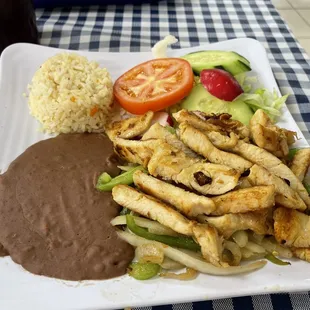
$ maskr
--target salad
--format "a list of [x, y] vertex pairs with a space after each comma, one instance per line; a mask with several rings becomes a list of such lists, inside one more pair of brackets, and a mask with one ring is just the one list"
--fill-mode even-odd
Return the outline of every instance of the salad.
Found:
[[114, 96], [124, 109], [133, 114], [143, 114], [150, 110], [156, 112], [170, 107], [189, 110], [193, 111], [197, 110], [207, 113], [230, 113], [233, 119], [238, 120], [247, 125], [256, 110], [262, 108], [273, 121], [280, 114], [280, 110], [289, 95], [279, 96], [275, 90], [272, 92], [265, 88], [252, 89], [252, 84], [256, 79], [245, 74], [251, 70], [249, 61], [235, 52], [214, 50], [191, 53], [180, 58], [167, 58], [165, 50], [168, 44], [177, 42], [174, 37], [169, 36], [156, 44], [153, 49], [154, 59], [136, 66], [117, 79], [114, 85]]

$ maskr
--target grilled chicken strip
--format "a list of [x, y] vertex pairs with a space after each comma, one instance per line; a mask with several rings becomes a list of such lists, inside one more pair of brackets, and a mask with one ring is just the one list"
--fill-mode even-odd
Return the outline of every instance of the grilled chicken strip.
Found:
[[310, 207], [310, 198], [307, 191], [300, 180], [296, 176], [281, 160], [267, 151], [254, 145], [239, 140], [236, 146], [232, 150], [233, 152], [238, 154], [250, 161], [258, 165], [262, 166], [280, 178], [288, 180], [292, 189], [296, 191], [305, 203], [309, 209]]
[[201, 251], [204, 258], [211, 263], [216, 266], [221, 266], [225, 267], [229, 264], [222, 262], [222, 258], [223, 246], [222, 248], [223, 238], [219, 237], [216, 229], [207, 224], [196, 224], [193, 228], [193, 232], [194, 236], [197, 241], [201, 246]]
[[131, 187], [124, 185], [118, 185], [113, 188], [112, 193], [113, 199], [120, 205], [131, 210], [151, 219], [157, 221], [163, 225], [168, 227], [177, 232], [189, 236], [193, 235], [192, 227], [193, 229], [194, 222], [187, 219], [178, 212], [171, 207], [156, 199], [148, 195], [142, 193], [136, 190]]
[[225, 165], [229, 167], [234, 168], [242, 174], [244, 171], [249, 169], [253, 165], [252, 163], [237, 155], [219, 150], [212, 144], [207, 135], [190, 125], [186, 123], [181, 123], [179, 127], [179, 136], [182, 141], [190, 148], [197, 153], [203, 156], [212, 163]]
[[106, 129], [106, 133], [112, 142], [116, 137], [126, 139], [131, 139], [141, 135], [150, 127], [154, 114], [155, 113], [151, 111], [149, 111], [143, 115], [130, 118], [114, 122], [108, 125]]
[[198, 158], [198, 155], [195, 153], [189, 148], [180, 140], [178, 138], [175, 134], [169, 132], [166, 128], [162, 126], [158, 123], [153, 124], [146, 133], [143, 135], [142, 140], [156, 139], [160, 139], [164, 140], [170, 145], [174, 148], [176, 148], [182, 151], [188, 156], [195, 158]]
[[156, 177], [160, 176], [161, 178], [183, 184], [188, 188], [203, 194], [217, 195], [225, 193], [233, 189], [238, 183], [240, 173], [234, 169], [222, 165], [207, 163], [201, 160], [192, 158], [187, 156], [182, 152], [177, 150], [173, 150], [168, 144], [162, 143], [155, 149], [147, 168], [150, 174]]
[[237, 145], [239, 139], [236, 134], [232, 132], [227, 136], [215, 131], [204, 131], [204, 134], [207, 135], [212, 144], [216, 147], [224, 151], [229, 151], [234, 147]]
[[118, 204], [151, 219], [155, 220], [177, 232], [189, 236], [194, 236], [201, 247], [202, 253], [205, 259], [217, 266], [220, 266], [221, 253], [222, 249], [221, 246], [222, 240], [218, 235], [215, 229], [206, 225], [201, 225], [187, 219], [174, 209], [173, 208], [154, 198], [145, 194], [139, 192], [131, 187], [124, 185], [118, 185], [113, 188], [112, 192], [113, 198]]
[[302, 260], [306, 261], [310, 263], [310, 248], [293, 248], [292, 251], [294, 256]]
[[305, 148], [297, 151], [290, 166], [290, 167], [292, 171], [301, 182], [303, 181], [308, 170], [310, 163], [310, 148]]
[[271, 209], [264, 209], [266, 210], [255, 211], [246, 213], [234, 214], [228, 214], [216, 217], [212, 217], [201, 215], [197, 216], [197, 220], [202, 223], [208, 223], [217, 229], [220, 235], [224, 236], [225, 240], [226, 239], [230, 238], [233, 233], [240, 230], [251, 230], [258, 234], [266, 235], [267, 234], [273, 234], [272, 223], [269, 218]]
[[153, 154], [154, 148], [160, 145], [161, 141], [159, 140], [151, 140], [143, 141], [127, 140], [119, 138], [114, 138], [113, 142], [114, 146], [114, 150], [116, 154], [118, 154], [120, 158], [122, 158], [131, 163], [135, 163], [143, 165], [146, 168]]
[[136, 171], [133, 177], [134, 183], [137, 186], [144, 192], [157, 198], [173, 206], [179, 210], [183, 214], [188, 217], [195, 217], [200, 214], [209, 214], [215, 210], [215, 204], [211, 199], [204, 196], [200, 196], [182, 189], [173, 185], [157, 179], [141, 171]]
[[250, 134], [249, 128], [240, 122], [235, 120], [232, 120], [230, 115], [228, 114], [212, 115], [208, 115], [202, 112], [198, 111], [192, 112], [186, 110], [182, 110], [173, 114], [173, 118], [174, 117], [178, 123], [187, 123], [198, 129], [205, 131], [212, 131], [219, 132], [225, 134], [233, 132], [238, 135], [241, 139], [248, 138]]
[[250, 211], [254, 211], [261, 210], [267, 208], [273, 207], [275, 203], [275, 189], [273, 185], [267, 186], [258, 186], [236, 190], [230, 192], [223, 195], [213, 197], [212, 200], [215, 204], [216, 208], [212, 213], [212, 215], [223, 215], [229, 213], [245, 213]]
[[274, 185], [276, 194], [275, 199], [276, 203], [280, 205], [288, 208], [301, 210], [305, 210], [307, 207], [303, 200], [300, 197], [297, 192], [288, 186], [287, 183], [264, 168], [254, 164], [250, 170], [250, 173], [247, 179], [252, 186], [263, 185]]
[[252, 117], [250, 121], [250, 126], [251, 136], [256, 145], [272, 153], [277, 157], [282, 158], [288, 155], [289, 151], [289, 145], [295, 142], [295, 137], [296, 133], [285, 129], [280, 128], [277, 126], [275, 126], [267, 114], [262, 110], [258, 109]]
[[278, 242], [285, 245], [289, 247], [306, 248], [310, 247], [310, 216], [295, 210], [294, 210], [281, 207], [276, 209], [273, 216], [274, 220], [274, 227], [275, 237]]

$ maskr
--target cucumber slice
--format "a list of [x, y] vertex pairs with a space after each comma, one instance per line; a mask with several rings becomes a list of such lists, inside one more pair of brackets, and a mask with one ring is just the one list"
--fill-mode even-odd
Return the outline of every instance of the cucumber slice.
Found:
[[235, 52], [225, 51], [209, 50], [211, 51], [202, 51], [191, 53], [181, 57], [186, 60], [190, 63], [195, 73], [198, 74], [204, 69], [208, 69], [217, 68], [223, 69], [231, 73], [232, 75], [236, 75], [244, 72], [251, 71], [250, 63], [247, 59]]

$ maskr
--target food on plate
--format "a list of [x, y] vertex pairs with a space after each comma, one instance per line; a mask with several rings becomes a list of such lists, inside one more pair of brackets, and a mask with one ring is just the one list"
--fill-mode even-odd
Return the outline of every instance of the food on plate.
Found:
[[218, 114], [227, 113], [231, 115], [233, 119], [237, 120], [241, 122], [246, 125], [248, 125], [250, 120], [253, 115], [253, 110], [246, 103], [242, 101], [237, 98], [233, 101], [225, 101], [218, 98], [209, 93], [202, 84], [197, 84], [193, 89], [189, 95], [181, 102], [181, 108], [192, 111], [201, 111], [207, 114]]
[[133, 114], [143, 114], [149, 111], [159, 111], [167, 107], [177, 103], [188, 95], [192, 90], [194, 79], [190, 64], [185, 60], [178, 58], [161, 58], [148, 61], [138, 65], [126, 72], [115, 81], [113, 89], [115, 98], [124, 109]]
[[268, 151], [276, 156], [280, 158], [284, 158], [288, 155], [289, 151], [289, 147], [295, 142], [295, 137], [296, 133], [279, 127], [274, 125], [272, 121], [264, 111], [259, 109], [255, 113], [251, 119], [250, 126], [252, 138], [256, 145]]
[[202, 156], [208, 160], [213, 163], [226, 165], [239, 171], [241, 174], [247, 170], [252, 166], [252, 163], [248, 161], [237, 155], [226, 152], [219, 149], [215, 147], [209, 139], [208, 136], [199, 130], [185, 122], [186, 123], [180, 123], [179, 130], [179, 136], [181, 141], [191, 149], [198, 154]]
[[243, 157], [252, 162], [265, 168], [270, 172], [279, 177], [287, 181], [292, 189], [296, 191], [309, 209], [310, 205], [310, 199], [307, 191], [302, 183], [295, 175], [288, 166], [287, 166], [278, 158], [272, 154], [265, 150], [255, 145], [247, 143], [243, 141], [239, 140], [236, 146], [231, 149], [231, 151]]
[[302, 248], [310, 248], [310, 216], [307, 215], [296, 210], [288, 209], [281, 207], [275, 210], [274, 215], [274, 225], [275, 237], [278, 242], [285, 245], [289, 247]]
[[[0, 255], [9, 255], [26, 269], [36, 274], [71, 280], [106, 279], [127, 273], [137, 280], [147, 280], [156, 276], [184, 280], [194, 279], [201, 272], [214, 275], [229, 275], [250, 272], [263, 267], [267, 261], [245, 262], [264, 258], [278, 265], [290, 265], [277, 256], [288, 259], [294, 256], [310, 261], [308, 233], [309, 216], [305, 213], [310, 206], [306, 176], [310, 161], [310, 149], [289, 151], [297, 138], [296, 133], [277, 126], [275, 121], [286, 98], [262, 88], [252, 91], [246, 72], [251, 70], [249, 61], [237, 53], [224, 51], [203, 51], [186, 55], [181, 58], [167, 58], [164, 49], [177, 40], [171, 36], [155, 45], [153, 52], [160, 57], [135, 66], [117, 79], [113, 87], [109, 73], [97, 64], [75, 54], [59, 54], [47, 60], [36, 73], [29, 88], [29, 105], [31, 113], [42, 123], [42, 129], [50, 133], [80, 133], [66, 134], [34, 144], [13, 162], [6, 173], [0, 176], [0, 194], [5, 198], [0, 201]], [[123, 109], [116, 119], [112, 110], [113, 96]], [[186, 272], [177, 274], [168, 271], [185, 268]], [[106, 132], [107, 137], [97, 132]], [[80, 132], [95, 132], [89, 135]]]
[[228, 72], [224, 70], [218, 69], [203, 69], [200, 74], [200, 80], [201, 84], [205, 87], [208, 92], [214, 96], [222, 100], [228, 101], [232, 101], [244, 92], [237, 80]]
[[221, 235], [228, 239], [236, 232], [250, 230], [260, 235], [268, 235], [273, 233], [272, 222], [267, 220], [268, 214], [267, 210], [263, 210], [261, 211], [255, 211], [243, 213], [234, 214], [228, 213], [224, 215], [215, 217], [210, 217], [201, 215], [197, 218], [199, 222], [204, 223], [208, 223], [217, 229]]
[[[290, 264], [275, 257], [291, 258], [294, 253], [290, 243], [282, 244], [279, 235], [288, 231], [286, 225], [293, 225], [294, 216], [280, 218], [276, 213], [283, 209], [287, 212], [294, 212], [300, 216], [296, 221], [300, 225], [308, 219], [307, 215], [294, 209], [305, 211], [307, 207], [307, 200], [303, 194], [302, 184], [286, 164], [281, 159], [288, 159], [280, 151], [274, 155], [258, 145], [253, 137], [254, 126], [247, 126], [225, 114], [219, 115], [208, 115], [200, 111], [180, 110], [172, 115], [176, 122], [175, 131], [169, 131], [166, 127], [156, 123], [149, 122], [149, 128], [143, 127], [143, 133], [139, 132], [140, 138], [122, 139], [122, 129], [115, 135], [110, 135], [116, 152], [122, 159], [132, 164], [141, 164], [146, 171], [136, 171], [133, 175], [133, 186], [116, 185], [112, 190], [113, 200], [135, 215], [119, 216], [112, 220], [112, 225], [125, 228], [118, 232], [120, 236], [134, 246], [147, 247], [167, 245], [168, 249], [164, 255], [188, 268], [217, 275], [230, 273], [233, 266], [240, 268], [241, 261], [267, 257], [265, 258], [278, 265]], [[276, 126], [264, 112], [257, 110], [252, 125], [259, 115], [265, 118], [264, 124], [280, 135], [289, 131]], [[125, 133], [129, 122], [135, 127], [141, 116], [117, 122], [118, 128], [124, 128]], [[193, 266], [197, 259], [201, 262], [210, 263], [219, 269], [205, 269], [201, 266]], [[296, 226], [296, 230], [304, 240], [307, 233], [302, 226]], [[294, 139], [295, 133], [290, 131], [285, 141], [290, 145], [289, 139]], [[138, 256], [138, 262], [145, 262], [147, 254]], [[308, 243], [301, 243], [299, 247], [308, 248]], [[170, 251], [175, 247], [187, 250]], [[250, 264], [248, 271], [258, 267]], [[156, 258], [149, 258], [153, 264]], [[284, 180], [294, 180], [289, 183]], [[240, 269], [234, 272], [244, 272]]]
[[[213, 143], [221, 143], [230, 141], [229, 136], [233, 142], [234, 146], [237, 142], [239, 140], [230, 135], [233, 134], [242, 139], [246, 139], [250, 137], [250, 133], [249, 128], [237, 120], [233, 120], [229, 114], [214, 114], [208, 115], [205, 113], [198, 111], [194, 111], [180, 110], [179, 112], [172, 114], [178, 123], [183, 123], [185, 122], [206, 133]], [[221, 135], [214, 135], [214, 131], [220, 134], [225, 134], [225, 136]], [[227, 145], [227, 149], [231, 148], [233, 145]], [[217, 141], [220, 140], [220, 142]]]
[[116, 137], [124, 139], [132, 139], [141, 135], [149, 128], [152, 122], [154, 116], [154, 112], [149, 111], [144, 114], [138, 117], [125, 119], [121, 121], [116, 121], [108, 124], [106, 128], [106, 133], [112, 141]]
[[192, 193], [185, 190], [181, 188], [160, 180], [140, 171], [136, 171], [133, 176], [133, 180], [135, 185], [144, 192], [169, 204], [173, 206], [181, 212], [181, 213], [189, 218], [195, 217], [200, 214], [209, 214], [215, 210], [215, 204], [210, 198]]
[[141, 166], [137, 166], [131, 167], [129, 166], [127, 171], [125, 171], [121, 174], [113, 178], [106, 172], [104, 172], [99, 176], [96, 188], [101, 191], [111, 191], [115, 185], [129, 185], [133, 183], [133, 176], [135, 172], [140, 170], [144, 170], [145, 169]]
[[250, 169], [250, 173], [247, 178], [248, 182], [253, 186], [262, 185], [274, 185], [276, 194], [275, 199], [276, 203], [283, 206], [287, 208], [297, 209], [303, 211], [307, 209], [305, 202], [301, 198], [296, 191], [291, 188], [283, 179], [278, 177], [274, 174], [270, 172], [266, 169], [258, 165], [254, 164]]
[[114, 155], [112, 144], [109, 139], [100, 134], [62, 134], [56, 137], [36, 143], [29, 148], [12, 163], [4, 174], [0, 176], [0, 236], [0, 241], [16, 263], [20, 264], [27, 270], [35, 274], [69, 280], [98, 279], [107, 279], [125, 274], [128, 266], [134, 257], [134, 250], [128, 243], [120, 239], [109, 222], [119, 214], [120, 207], [113, 201], [110, 192], [99, 192], [94, 187], [100, 172], [106, 171], [113, 177], [121, 172], [116, 165], [123, 163]]
[[221, 194], [233, 189], [237, 184], [241, 174], [236, 170], [223, 165], [209, 163], [205, 163], [203, 159], [190, 157], [181, 151], [172, 147], [171, 145], [159, 139], [154, 139], [143, 141], [136, 141], [120, 139], [113, 140], [115, 151], [121, 158], [130, 162], [142, 164], [148, 170], [151, 175], [175, 182], [197, 191], [203, 194]]
[[88, 61], [85, 57], [72, 53], [60, 53], [50, 58], [41, 65], [34, 75], [29, 88], [29, 92], [28, 103], [31, 115], [35, 117], [41, 124], [43, 131], [50, 133], [94, 132], [103, 132], [106, 123], [111, 113], [113, 101], [113, 84], [110, 75], [106, 69], [100, 67], [98, 63]]
[[235, 52], [227, 51], [209, 50], [211, 51], [201, 51], [188, 54], [182, 57], [182, 58], [187, 60], [191, 65], [195, 73], [200, 74], [202, 70], [207, 69], [218, 68], [222, 68], [233, 75], [236, 75], [240, 73], [246, 72], [251, 70], [250, 63], [247, 59]]
[[305, 176], [310, 164], [310, 149], [306, 148], [305, 149], [301, 149], [297, 150], [294, 156], [290, 165], [290, 168], [292, 171], [301, 182], [303, 182], [305, 178]]
[[216, 216], [225, 214], [230, 213], [244, 213], [252, 211], [256, 211], [272, 207], [275, 205], [275, 189], [273, 185], [266, 186], [255, 186], [248, 188], [238, 189], [225, 194], [213, 197], [212, 200], [215, 204], [216, 208], [211, 214]]

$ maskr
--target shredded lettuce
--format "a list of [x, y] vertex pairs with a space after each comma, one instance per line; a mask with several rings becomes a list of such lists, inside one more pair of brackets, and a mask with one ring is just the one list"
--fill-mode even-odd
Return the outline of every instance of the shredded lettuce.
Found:
[[247, 74], [245, 73], [241, 73], [233, 77], [238, 81], [238, 82], [241, 87], [245, 93], [248, 93], [252, 90], [254, 82], [255, 83], [257, 83], [258, 80], [256, 76], [247, 76]]
[[265, 88], [258, 88], [252, 93], [243, 93], [234, 100], [241, 100], [243, 101], [252, 108], [254, 112], [258, 109], [264, 110], [268, 115], [273, 120], [281, 114], [279, 110], [280, 110], [283, 105], [286, 101], [289, 95], [279, 96], [276, 90], [272, 92]]

